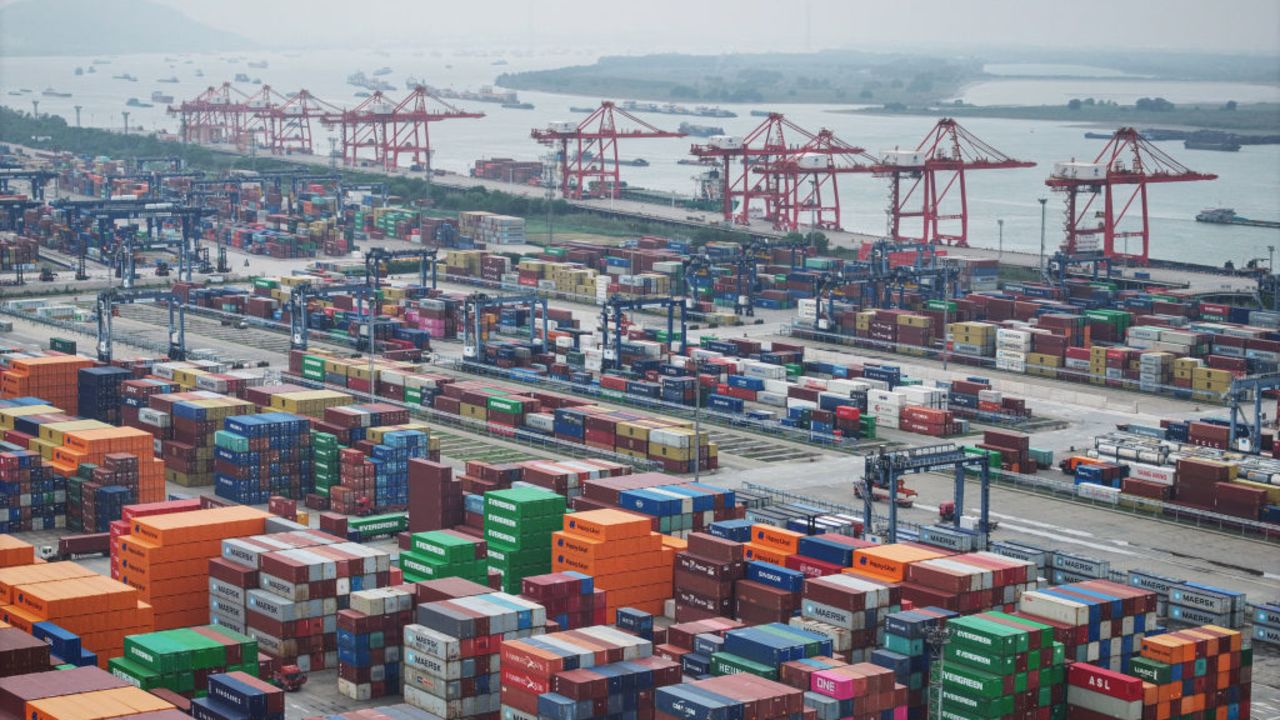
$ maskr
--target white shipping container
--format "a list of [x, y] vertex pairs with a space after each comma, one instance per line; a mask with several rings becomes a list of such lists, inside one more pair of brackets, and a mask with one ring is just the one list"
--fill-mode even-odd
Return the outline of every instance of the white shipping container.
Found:
[[902, 393], [888, 390], [873, 389], [867, 392], [868, 401], [870, 404], [886, 406], [893, 406], [897, 407], [904, 404], [904, 397]]
[[789, 410], [794, 408], [807, 409], [818, 409], [818, 404], [815, 402], [798, 398], [787, 397], [786, 402], [786, 406]]
[[797, 315], [800, 319], [811, 320], [817, 318], [817, 300], [808, 298], [802, 298], [797, 301]]
[[1129, 463], [1129, 477], [1171, 486], [1175, 483], [1176, 471], [1174, 467], [1165, 467], [1135, 462]]
[[148, 408], [139, 408], [138, 417], [140, 422], [154, 427], [165, 428], [170, 426], [171, 417], [169, 413], [154, 409]]
[[784, 394], [766, 391], [757, 392], [756, 401], [761, 404], [778, 407], [786, 407], [788, 397]]
[[1143, 716], [1143, 703], [1141, 699], [1132, 701], [1128, 701], [1086, 688], [1075, 685], [1068, 685], [1067, 692], [1067, 704], [1116, 720], [1140, 720]]
[[1118, 502], [1121, 490], [1117, 488], [1108, 487], [1091, 483], [1082, 483], [1076, 486], [1076, 494], [1080, 497], [1114, 504]]
[[1045, 594], [1038, 591], [1024, 593], [1019, 602], [1019, 610], [1025, 613], [1040, 616], [1059, 623], [1076, 626], [1088, 625], [1089, 619], [1089, 607], [1083, 604]]
[[552, 432], [554, 429], [554, 415], [545, 413], [534, 413], [525, 416], [525, 424], [529, 427], [533, 429], [545, 432]]
[[781, 394], [785, 397], [791, 384], [785, 380], [769, 379], [764, 379], [763, 384], [764, 390], [771, 393]]

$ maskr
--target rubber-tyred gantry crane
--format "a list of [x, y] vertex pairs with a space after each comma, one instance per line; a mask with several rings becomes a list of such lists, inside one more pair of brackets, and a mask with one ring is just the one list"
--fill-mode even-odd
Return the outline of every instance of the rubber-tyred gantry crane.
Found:
[[[1062, 247], [1067, 256], [1101, 251], [1105, 257], [1145, 265], [1149, 261], [1150, 231], [1147, 186], [1153, 183], [1183, 182], [1216, 179], [1217, 175], [1192, 171], [1145, 139], [1133, 127], [1118, 129], [1092, 163], [1071, 161], [1057, 163], [1045, 185], [1066, 195], [1065, 238]], [[1128, 245], [1129, 238], [1137, 238], [1141, 244], [1141, 252], [1129, 252]], [[1137, 202], [1138, 206], [1133, 222], [1122, 225]], [[1093, 207], [1101, 194], [1103, 209]], [[1117, 247], [1117, 240], [1123, 241], [1121, 247]]]
[[418, 85], [401, 101], [395, 104], [381, 92], [376, 92], [352, 109], [320, 117], [323, 124], [339, 127], [344, 164], [356, 165], [361, 149], [373, 149], [373, 161], [387, 170], [399, 167], [401, 156], [408, 156], [413, 166], [422, 166], [430, 163], [429, 123], [458, 118], [482, 118], [484, 114], [460, 110], [434, 95], [423, 85]]
[[[624, 139], [684, 137], [684, 133], [664, 131], [619, 108], [611, 101], [605, 101], [581, 123], [553, 122], [547, 128], [533, 129], [530, 136], [538, 142], [556, 149], [560, 166], [560, 190], [564, 198], [579, 199], [586, 197], [618, 197], [621, 190], [617, 141]], [[619, 127], [618, 118], [628, 121], [626, 126]]]
[[[995, 149], [959, 125], [954, 119], [942, 118], [913, 151], [897, 149], [883, 152], [873, 171], [876, 175], [890, 178], [889, 235], [899, 243], [943, 244], [967, 248], [967, 202], [966, 171], [1033, 167], [1036, 163], [1012, 159]], [[903, 220], [921, 218], [920, 235], [909, 234], [903, 226]]]

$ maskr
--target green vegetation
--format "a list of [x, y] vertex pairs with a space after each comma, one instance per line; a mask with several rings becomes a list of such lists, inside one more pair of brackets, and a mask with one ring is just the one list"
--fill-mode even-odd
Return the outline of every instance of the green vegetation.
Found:
[[959, 118], [997, 118], [1062, 121], [1105, 124], [1118, 126], [1161, 127], [1175, 126], [1258, 133], [1280, 133], [1280, 104], [1272, 103], [1239, 104], [1232, 101], [1224, 105], [1211, 104], [1175, 105], [1162, 98], [1142, 98], [1134, 105], [1120, 105], [1110, 101], [1097, 101], [1087, 98], [1071, 100], [1068, 104], [1052, 106], [979, 106], [962, 104], [932, 105], [910, 105], [900, 104], [871, 109], [843, 110], [838, 112], [884, 115], [943, 115]]
[[[233, 168], [267, 170], [295, 168], [315, 172], [317, 166], [297, 164], [271, 158], [254, 158], [213, 151], [203, 147], [162, 140], [152, 135], [128, 135], [97, 129], [70, 127], [61, 116], [45, 115], [35, 118], [29, 114], [0, 106], [0, 142], [14, 143], [43, 150], [66, 151], [76, 154], [122, 158], [132, 156], [181, 156], [190, 167], [216, 173]], [[530, 219], [529, 238], [536, 242], [545, 237], [548, 200], [474, 187], [465, 189], [451, 188], [422, 179], [339, 169], [338, 173], [352, 183], [386, 182], [390, 194], [405, 203], [419, 203], [431, 209], [443, 211], [480, 210], [523, 217]], [[692, 229], [656, 221], [602, 215], [578, 210], [562, 199], [550, 200], [555, 232], [588, 233], [620, 237], [649, 234], [666, 235], [674, 234], [700, 242], [719, 240], [742, 241], [747, 234], [734, 230], [711, 227]]]
[[0, 10], [0, 55], [17, 56], [81, 56], [99, 54], [122, 54], [140, 52], [169, 52], [196, 53], [251, 48], [253, 44], [241, 36], [209, 27], [164, 4], [145, 0], [28, 0], [7, 5]]
[[740, 54], [712, 56], [669, 54], [632, 57], [604, 57], [592, 65], [500, 75], [496, 84], [514, 89], [682, 103], [749, 102], [831, 102], [854, 103], [881, 102], [928, 102], [954, 95], [963, 84], [980, 76], [981, 61], [856, 52], [841, 50], [802, 54]]

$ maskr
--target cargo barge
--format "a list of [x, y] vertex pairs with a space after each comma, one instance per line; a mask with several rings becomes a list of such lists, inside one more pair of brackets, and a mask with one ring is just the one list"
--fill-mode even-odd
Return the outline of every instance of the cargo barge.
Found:
[[1237, 214], [1233, 208], [1216, 208], [1214, 209], [1207, 209], [1197, 214], [1195, 219], [1199, 222], [1214, 224], [1227, 224], [1269, 228], [1280, 228], [1280, 221], [1257, 220], [1246, 218]]

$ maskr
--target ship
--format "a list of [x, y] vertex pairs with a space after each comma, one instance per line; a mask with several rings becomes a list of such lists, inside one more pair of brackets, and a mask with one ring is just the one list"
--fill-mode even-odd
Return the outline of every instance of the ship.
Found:
[[689, 158], [682, 158], [676, 161], [678, 165], [701, 166], [713, 165], [716, 163], [711, 158], [706, 161], [701, 159]]
[[575, 106], [571, 106], [569, 109], [570, 112], [581, 113], [590, 113], [594, 112], [598, 108], [589, 107]]
[[113, 79], [124, 80], [133, 82], [137, 82], [137, 77], [128, 73], [125, 73], [113, 76]]
[[91, 64], [98, 65], [103, 65], [110, 64], [111, 61], [107, 60], [98, 59], [94, 59]]
[[1207, 150], [1229, 152], [1237, 152], [1242, 147], [1240, 143], [1234, 140], [1228, 139], [1220, 140], [1193, 138], [1184, 139], [1184, 148], [1190, 150]]
[[126, 103], [126, 106], [130, 107], [141, 108], [149, 108], [154, 107], [151, 103], [147, 103], [140, 100], [136, 98], [129, 98]]
[[74, 74], [77, 76], [82, 76], [84, 73], [84, 68], [79, 66], [78, 65], [75, 69]]
[[663, 104], [650, 102], [624, 101], [621, 105], [622, 109], [631, 112], [643, 112], [673, 115], [724, 118], [737, 117], [736, 113], [718, 107], [700, 106], [693, 108], [669, 103]]
[[636, 158], [634, 159], [618, 159], [617, 164], [621, 166], [642, 167], [647, 167], [651, 164], [646, 160], [642, 158]]
[[382, 80], [370, 77], [360, 71], [358, 71], [348, 76], [347, 83], [373, 92], [386, 92], [396, 89], [392, 85]]
[[166, 94], [161, 91], [153, 91], [150, 97], [152, 102], [164, 104], [170, 104], [174, 102], [174, 96]]
[[268, 62], [264, 60], [262, 61], [252, 61], [248, 63], [248, 67], [258, 69], [266, 69], [268, 66]]
[[1213, 224], [1228, 224], [1270, 228], [1280, 228], [1280, 221], [1255, 220], [1243, 217], [1237, 214], [1233, 208], [1216, 208], [1214, 209], [1207, 209], [1197, 214], [1195, 221]]
[[718, 135], [725, 135], [725, 130], [720, 126], [700, 125], [682, 121], [678, 127], [678, 131], [686, 135], [697, 137], [710, 137]]
[[1097, 139], [1108, 140], [1110, 139], [1115, 135], [1112, 133], [1090, 132], [1086, 132], [1084, 135], [1085, 139]]
[[535, 107], [532, 103], [524, 102], [512, 102], [510, 103], [502, 103], [501, 107], [509, 109], [530, 110], [534, 109]]
[[392, 69], [388, 66], [384, 66], [379, 68], [373, 72], [373, 76], [382, 76], [387, 75], [392, 73]]
[[756, 117], [768, 117], [772, 114], [768, 111], [762, 110], [754, 110], [754, 109], [749, 112], [749, 116]]
[[179, 82], [179, 79], [175, 76], [171, 76], [167, 78], [161, 78], [156, 81], [162, 83], [175, 84]]
[[236, 73], [234, 77], [235, 82], [245, 83], [249, 83], [250, 79], [248, 75], [244, 73]]
[[73, 95], [69, 92], [60, 92], [51, 87], [45, 89], [41, 94], [46, 97], [67, 98]]

